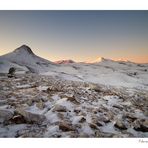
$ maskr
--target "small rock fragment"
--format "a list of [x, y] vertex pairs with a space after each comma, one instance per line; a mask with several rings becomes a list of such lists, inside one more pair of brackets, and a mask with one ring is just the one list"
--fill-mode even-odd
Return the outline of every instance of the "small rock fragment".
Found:
[[53, 111], [62, 112], [67, 112], [67, 110], [65, 106], [60, 105], [56, 105], [53, 109]]
[[126, 130], [127, 128], [125, 124], [123, 123], [124, 122], [118, 119], [114, 125], [115, 127], [122, 130]]
[[64, 122], [61, 122], [59, 125], [59, 129], [65, 132], [72, 131], [74, 131], [73, 127], [71, 127], [73, 126], [69, 124]]
[[2, 123], [6, 121], [7, 121], [12, 118], [14, 113], [12, 111], [4, 109], [0, 109], [0, 123]]

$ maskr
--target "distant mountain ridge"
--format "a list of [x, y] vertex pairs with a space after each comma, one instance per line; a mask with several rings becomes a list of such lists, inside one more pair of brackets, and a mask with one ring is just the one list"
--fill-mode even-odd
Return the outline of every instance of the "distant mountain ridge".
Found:
[[70, 60], [63, 60], [55, 61], [55, 63], [60, 64], [66, 64], [75, 63], [75, 61], [68, 59]]
[[97, 63], [111, 61], [109, 62], [114, 62], [114, 60], [109, 59], [102, 57], [98, 57], [97, 59], [84, 62], [84, 63], [88, 63], [93, 64]]

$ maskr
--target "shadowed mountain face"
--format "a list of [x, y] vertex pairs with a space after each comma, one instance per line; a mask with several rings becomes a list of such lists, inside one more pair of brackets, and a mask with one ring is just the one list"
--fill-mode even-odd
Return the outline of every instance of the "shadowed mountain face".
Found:
[[30, 54], [35, 55], [29, 46], [25, 45], [23, 45], [13, 51], [16, 53], [23, 52], [24, 51]]

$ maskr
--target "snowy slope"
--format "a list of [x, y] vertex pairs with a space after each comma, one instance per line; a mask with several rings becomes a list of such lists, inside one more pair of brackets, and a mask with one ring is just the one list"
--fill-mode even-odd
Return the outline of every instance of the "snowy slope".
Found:
[[49, 71], [50, 68], [54, 65], [55, 65], [55, 64], [49, 61], [35, 55], [29, 47], [25, 45], [22, 45], [22, 46], [18, 48], [12, 52], [4, 55], [0, 57], [0, 72], [7, 72], [9, 68], [13, 66], [17, 68], [18, 67], [22, 68], [22, 70], [26, 70], [37, 73], [48, 71]]
[[99, 62], [91, 63], [81, 63], [63, 64], [59, 67], [53, 71], [50, 71], [46, 73], [44, 73], [42, 74], [49, 75], [54, 75], [64, 79], [78, 81], [90, 82], [108, 85], [110, 86], [129, 87], [133, 88], [133, 87], [145, 89], [148, 88], [148, 64], [138, 64], [130, 62], [127, 62], [115, 61], [103, 59]]

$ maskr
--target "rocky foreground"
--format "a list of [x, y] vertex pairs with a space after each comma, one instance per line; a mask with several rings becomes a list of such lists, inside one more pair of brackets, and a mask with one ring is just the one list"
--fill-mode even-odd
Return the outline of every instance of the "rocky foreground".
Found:
[[148, 92], [144, 90], [121, 88], [109, 87], [97, 84], [81, 82], [61, 80], [56, 77], [44, 76], [33, 74], [27, 74], [23, 75], [17, 75], [16, 78], [7, 78], [7, 76], [0, 76], [0, 137], [148, 137]]

